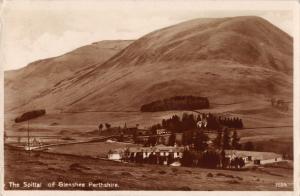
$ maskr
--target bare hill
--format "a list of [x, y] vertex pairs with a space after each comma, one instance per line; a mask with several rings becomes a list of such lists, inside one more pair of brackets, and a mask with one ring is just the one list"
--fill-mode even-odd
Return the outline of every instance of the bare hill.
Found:
[[55, 86], [59, 82], [71, 76], [79, 75], [84, 71], [94, 69], [96, 64], [101, 64], [123, 49], [129, 45], [133, 41], [117, 40], [115, 41], [104, 41], [93, 43], [93, 44], [81, 47], [63, 55], [56, 57], [41, 60], [31, 63], [22, 69], [9, 71], [5, 72], [5, 110], [16, 108], [21, 105], [25, 104], [41, 94], [44, 91]]
[[81, 74], [75, 74], [59, 82], [52, 88], [46, 89], [28, 103], [21, 106], [22, 109], [35, 107], [66, 110], [71, 111], [98, 110], [104, 111], [119, 110], [138, 110], [141, 105], [160, 99], [179, 95], [190, 95], [207, 97], [211, 102], [226, 103], [238, 102], [248, 100], [265, 100], [275, 96], [285, 99], [291, 99], [292, 95], [293, 47], [293, 41], [290, 36], [262, 18], [249, 16], [217, 19], [198, 19], [182, 23], [150, 33], [135, 41], [123, 50], [104, 63], [98, 63], [86, 71], [80, 71]]

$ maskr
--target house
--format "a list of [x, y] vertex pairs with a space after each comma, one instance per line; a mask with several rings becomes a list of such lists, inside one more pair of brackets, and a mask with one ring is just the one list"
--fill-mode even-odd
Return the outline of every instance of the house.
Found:
[[159, 135], [156, 135], [157, 140], [157, 144], [159, 144], [168, 145], [170, 140], [170, 136], [173, 134], [170, 133], [163, 133]]
[[236, 157], [240, 157], [244, 160], [246, 164], [254, 164], [258, 165], [277, 162], [283, 160], [282, 155], [276, 153], [270, 152], [266, 152], [250, 151], [232, 150], [226, 150], [225, 152], [225, 156], [232, 160]]
[[141, 129], [136, 129], [133, 138], [134, 136], [134, 141], [135, 143], [144, 144], [148, 142], [149, 138], [152, 134], [152, 131], [151, 130]]
[[125, 135], [134, 135], [138, 129], [137, 127], [124, 127], [123, 131]]
[[153, 138], [155, 138], [156, 142], [156, 144], [162, 144], [167, 145], [169, 144], [170, 136], [172, 135], [171, 132], [170, 132], [165, 129], [158, 129], [154, 132], [150, 130], [137, 129], [135, 136], [135, 143], [145, 144], [148, 143], [150, 137]]
[[108, 154], [108, 159], [120, 161], [122, 159], [134, 162], [144, 162], [156, 164], [170, 164], [177, 161], [182, 158], [184, 149], [184, 147], [177, 147], [161, 145], [156, 145], [158, 146], [150, 147], [133, 147], [120, 149], [110, 150]]
[[115, 150], [110, 150], [108, 153], [108, 159], [111, 160], [121, 160], [123, 158], [125, 149], [113, 149]]
[[180, 147], [166, 146], [161, 144], [156, 146], [150, 147], [131, 147], [127, 150], [131, 153], [133, 153], [135, 154], [139, 152], [141, 152], [142, 153], [144, 158], [148, 158], [151, 153], [154, 153], [160, 156], [169, 156], [170, 154], [176, 158], [182, 158], [183, 153], [184, 149], [184, 147]]
[[171, 132], [165, 129], [157, 129], [156, 131], [156, 135], [168, 134], [172, 133]]
[[138, 136], [148, 136], [153, 134], [151, 130], [143, 129], [136, 129], [135, 135]]

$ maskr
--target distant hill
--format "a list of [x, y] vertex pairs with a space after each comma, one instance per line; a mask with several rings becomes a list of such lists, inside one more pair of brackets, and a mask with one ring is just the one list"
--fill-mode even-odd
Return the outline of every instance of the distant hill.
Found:
[[[253, 16], [207, 19], [197, 19], [178, 24], [152, 32], [131, 43], [125, 49], [118, 52], [107, 61], [93, 65], [84, 69], [80, 70], [80, 74], [71, 74], [65, 77], [53, 87], [46, 89], [28, 102], [19, 107], [19, 109], [32, 109], [36, 108], [57, 109], [72, 111], [99, 110], [103, 111], [118, 110], [138, 110], [143, 105], [161, 99], [174, 96], [187, 95], [206, 97], [212, 102], [225, 103], [249, 100], [266, 100], [272, 97], [279, 97], [285, 100], [292, 98], [293, 48], [293, 40], [289, 35], [262, 18]], [[28, 72], [28, 77], [46, 77], [46, 72], [39, 73], [41, 68], [37, 68], [31, 72]], [[14, 96], [20, 97], [22, 91], [15, 91]], [[15, 80], [19, 82], [24, 75], [20, 74]], [[48, 63], [42, 61], [42, 63], [37, 67], [42, 67]], [[33, 91], [25, 91], [29, 94], [37, 92]], [[44, 82], [43, 78], [37, 81]], [[10, 84], [6, 81], [6, 87]], [[13, 101], [19, 104], [18, 100]]]

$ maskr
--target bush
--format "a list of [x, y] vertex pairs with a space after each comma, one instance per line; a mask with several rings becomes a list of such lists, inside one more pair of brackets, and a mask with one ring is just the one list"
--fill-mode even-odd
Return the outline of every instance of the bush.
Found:
[[186, 191], [191, 191], [192, 189], [191, 188], [187, 186], [182, 186], [184, 187], [180, 187], [179, 190]]
[[32, 119], [46, 114], [46, 110], [44, 109], [40, 109], [42, 110], [35, 110], [23, 113], [21, 116], [16, 118], [15, 121], [17, 123]]
[[195, 159], [195, 155], [190, 151], [189, 150], [185, 150], [183, 153], [183, 156], [181, 162], [183, 166], [192, 166], [193, 164], [193, 160]]
[[166, 174], [167, 172], [162, 170], [158, 172], [160, 173], [158, 174]]
[[207, 176], [208, 177], [213, 177], [213, 174], [212, 173], [208, 173]]
[[206, 151], [208, 152], [204, 152], [201, 156], [199, 161], [199, 165], [200, 167], [211, 168], [216, 168], [220, 163], [220, 156], [217, 152], [211, 151]]

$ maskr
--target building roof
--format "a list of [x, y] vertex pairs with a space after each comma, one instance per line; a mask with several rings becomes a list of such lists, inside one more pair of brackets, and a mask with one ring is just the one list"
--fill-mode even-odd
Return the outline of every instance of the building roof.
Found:
[[172, 152], [182, 152], [184, 149], [184, 147], [177, 147], [161, 145], [156, 145], [158, 146], [148, 147], [130, 147], [129, 150], [131, 152], [159, 152], [163, 151]]
[[111, 150], [107, 153], [112, 154], [118, 154], [125, 153], [123, 152], [127, 149], [123, 148], [117, 148], [112, 150]]
[[276, 153], [270, 152], [265, 152], [253, 151], [249, 151], [233, 150], [225, 150], [225, 154], [228, 155], [234, 155], [240, 157], [246, 157], [250, 156], [254, 158], [255, 159], [266, 160], [276, 158], [282, 157], [281, 155]]

